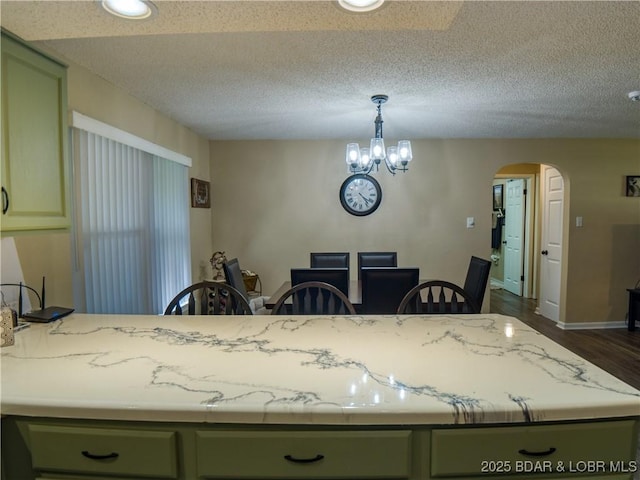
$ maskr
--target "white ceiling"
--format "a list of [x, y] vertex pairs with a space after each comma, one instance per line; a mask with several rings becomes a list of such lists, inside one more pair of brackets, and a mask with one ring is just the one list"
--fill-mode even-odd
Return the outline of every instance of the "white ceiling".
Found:
[[578, 137], [640, 138], [640, 102], [630, 102], [628, 92], [640, 89], [640, 1], [487, 1], [444, 2], [388, 0], [381, 10], [366, 14], [347, 13], [334, 2], [320, 0], [276, 1], [155, 1], [159, 15], [144, 22], [122, 21], [105, 13], [96, 0], [30, 1], [1, 0], [0, 11], [1, 26], [24, 39], [58, 52], [62, 59], [78, 63], [202, 135], [212, 139], [365, 139], [372, 136], [375, 110], [369, 96], [382, 93], [391, 97], [383, 109], [385, 138]]

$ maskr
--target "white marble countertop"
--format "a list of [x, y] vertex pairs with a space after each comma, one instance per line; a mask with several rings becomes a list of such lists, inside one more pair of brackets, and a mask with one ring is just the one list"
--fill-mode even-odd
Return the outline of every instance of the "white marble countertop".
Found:
[[262, 316], [236, 317], [170, 317], [73, 314], [52, 324], [36, 324], [16, 334], [16, 345], [1, 349], [1, 412], [6, 415], [128, 420], [239, 423], [362, 425], [414, 425], [520, 423], [640, 416], [640, 392], [546, 338], [514, 318], [493, 314], [466, 316], [387, 316], [309, 317]]

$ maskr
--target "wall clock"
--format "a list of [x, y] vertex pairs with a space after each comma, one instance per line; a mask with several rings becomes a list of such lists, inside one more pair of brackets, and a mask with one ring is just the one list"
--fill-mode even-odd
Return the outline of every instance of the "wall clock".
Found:
[[366, 174], [356, 174], [349, 177], [342, 183], [339, 194], [341, 203], [344, 209], [349, 213], [356, 216], [363, 216], [371, 214], [379, 207], [382, 197], [382, 190], [378, 181], [374, 178]]

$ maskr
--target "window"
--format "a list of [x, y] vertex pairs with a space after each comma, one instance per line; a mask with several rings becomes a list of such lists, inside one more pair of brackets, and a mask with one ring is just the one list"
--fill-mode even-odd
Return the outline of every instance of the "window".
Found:
[[189, 194], [188, 168], [183, 164], [80, 128], [74, 128], [74, 149], [76, 200], [75, 248], [77, 264], [74, 289], [77, 310], [91, 313], [160, 314], [175, 294], [191, 283], [189, 223]]

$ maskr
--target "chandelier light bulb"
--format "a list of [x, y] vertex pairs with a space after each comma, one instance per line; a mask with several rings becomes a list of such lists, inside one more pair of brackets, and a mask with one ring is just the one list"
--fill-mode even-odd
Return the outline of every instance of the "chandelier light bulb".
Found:
[[396, 168], [398, 161], [398, 148], [395, 146], [391, 146], [387, 148], [387, 158], [392, 168]]
[[410, 141], [406, 140], [402, 140], [398, 142], [398, 152], [400, 161], [405, 165], [412, 160], [412, 152], [411, 145]]
[[348, 166], [353, 169], [357, 169], [361, 162], [359, 144], [357, 143], [349, 143], [347, 146], [345, 159]]
[[369, 152], [369, 148], [361, 148], [360, 151], [361, 164], [361, 168], [368, 168], [369, 165], [371, 161], [370, 153]]
[[385, 151], [384, 140], [381, 138], [372, 138], [370, 145], [370, 151], [372, 160], [377, 160], [377, 161], [385, 159]]

